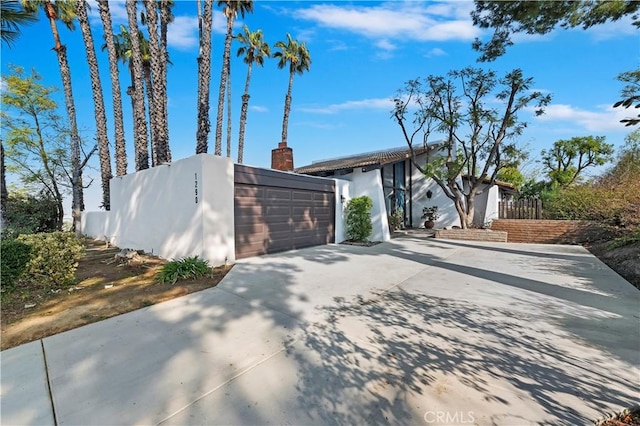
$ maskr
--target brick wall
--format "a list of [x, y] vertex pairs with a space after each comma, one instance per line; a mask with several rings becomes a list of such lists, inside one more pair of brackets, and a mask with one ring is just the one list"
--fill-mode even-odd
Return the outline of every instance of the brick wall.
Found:
[[480, 241], [501, 242], [507, 242], [507, 232], [500, 232], [496, 230], [476, 229], [443, 229], [441, 230], [436, 230], [435, 237], [441, 239], [464, 240]]
[[553, 220], [529, 220], [507, 219], [497, 219], [492, 222], [491, 229], [498, 231], [506, 231], [508, 234], [508, 242], [531, 243], [577, 244], [595, 239], [602, 230], [597, 222], [587, 221]]

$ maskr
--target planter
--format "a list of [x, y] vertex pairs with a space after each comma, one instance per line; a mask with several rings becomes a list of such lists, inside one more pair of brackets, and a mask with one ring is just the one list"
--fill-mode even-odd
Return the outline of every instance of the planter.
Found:
[[431, 220], [428, 220], [424, 222], [424, 225], [426, 229], [431, 229], [435, 226], [435, 222]]

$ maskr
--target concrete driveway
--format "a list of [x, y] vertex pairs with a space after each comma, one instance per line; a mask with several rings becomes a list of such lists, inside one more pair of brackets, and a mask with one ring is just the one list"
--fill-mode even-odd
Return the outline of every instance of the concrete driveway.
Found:
[[407, 236], [371, 247], [333, 245], [244, 260], [236, 265], [220, 286], [1, 352], [1, 424], [14, 424], [366, 424], [476, 424], [480, 425], [587, 424], [606, 413], [640, 401], [640, 292], [581, 247], [444, 241]]

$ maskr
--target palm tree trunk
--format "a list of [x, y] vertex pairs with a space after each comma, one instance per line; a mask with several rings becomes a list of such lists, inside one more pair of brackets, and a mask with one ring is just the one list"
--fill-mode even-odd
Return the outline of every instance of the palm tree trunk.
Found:
[[[158, 35], [157, 21], [158, 19], [155, 0], [144, 0], [147, 12], [147, 25], [149, 32], [149, 41], [151, 74], [150, 83], [150, 116], [153, 132], [153, 138], [154, 154], [155, 160], [154, 164], [157, 165], [168, 161], [166, 153], [168, 146], [168, 135], [164, 133], [164, 127], [162, 124], [164, 117], [162, 96], [166, 96], [166, 92], [163, 88], [165, 82], [162, 79], [161, 55], [160, 42]], [[151, 107], [151, 101], [153, 101], [153, 107]]]
[[150, 66], [148, 62], [143, 62], [143, 71], [146, 96], [148, 103], [149, 127], [151, 143], [150, 145], [151, 153], [151, 167], [158, 165], [158, 142], [157, 129], [154, 123], [154, 111], [156, 111], [156, 106], [154, 96], [154, 87], [152, 81]]
[[93, 39], [88, 19], [86, 7], [86, 0], [78, 0], [76, 4], [77, 14], [84, 40], [87, 56], [87, 61], [89, 66], [94, 103], [94, 112], [96, 123], [96, 137], [99, 149], [99, 159], [101, 171], [102, 199], [102, 204], [105, 210], [110, 210], [110, 179], [112, 178], [111, 159], [109, 149], [109, 141], [107, 135], [107, 127], [106, 116], [97, 59], [95, 51]]
[[292, 89], [294, 74], [294, 68], [293, 63], [290, 67], [290, 76], [288, 88], [288, 91], [285, 98], [284, 113], [283, 119], [282, 136], [282, 141], [286, 146], [288, 134], [288, 123], [291, 104], [291, 97]]
[[226, 144], [227, 152], [227, 157], [231, 159], [231, 143], [232, 121], [232, 109], [231, 86], [231, 81], [230, 64], [229, 60], [229, 67], [227, 81], [227, 139]]
[[245, 133], [245, 129], [247, 117], [248, 106], [250, 98], [249, 91], [249, 87], [252, 69], [252, 62], [249, 62], [244, 92], [242, 99], [241, 115], [240, 119], [239, 132], [238, 158], [237, 159], [238, 164], [243, 164], [244, 139]]
[[225, 41], [225, 46], [223, 54], [223, 60], [219, 91], [215, 138], [215, 155], [222, 155], [222, 128], [224, 104], [225, 91], [229, 68], [231, 43], [232, 39], [232, 31], [234, 19], [233, 13], [228, 6], [227, 10], [229, 14], [227, 17], [227, 31]]
[[118, 177], [127, 174], [127, 163], [125, 137], [123, 120], [122, 99], [119, 77], [118, 60], [115, 45], [110, 12], [107, 0], [98, 0], [98, 6], [103, 26], [109, 61], [111, 84], [111, 88], [113, 100], [114, 127], [115, 129], [115, 151], [116, 173]]
[[54, 50], [56, 50], [65, 97], [65, 102], [68, 116], [70, 131], [70, 143], [72, 174], [72, 207], [73, 229], [78, 235], [80, 231], [80, 225], [82, 190], [80, 183], [80, 139], [78, 133], [75, 108], [72, 89], [70, 70], [66, 53], [66, 47], [62, 44], [60, 40], [56, 22], [56, 13], [54, 8], [50, 1], [45, 1], [45, 13], [49, 19], [55, 44]]
[[169, 142], [170, 138], [168, 119], [167, 72], [167, 65], [169, 61], [167, 46], [167, 34], [168, 24], [170, 20], [170, 5], [168, 0], [160, 0], [160, 48], [161, 54], [160, 59], [161, 73], [160, 77], [162, 92], [161, 96], [162, 104], [162, 118], [161, 123], [163, 135], [166, 135], [166, 145], [164, 154], [166, 162], [171, 162], [172, 158]]
[[0, 139], [0, 203], [0, 231], [4, 230], [6, 223], [6, 206], [8, 198], [8, 193], [6, 184], [5, 171], [5, 160], [4, 147]]
[[213, 7], [213, 0], [204, 0], [204, 12], [201, 23], [202, 31], [200, 39], [200, 54], [198, 58], [198, 117], [197, 122], [198, 124], [196, 137], [197, 139], [196, 154], [204, 153], [208, 153], [208, 136], [210, 129], [209, 108], [210, 110], [210, 84], [211, 62], [211, 39]]
[[139, 31], [137, 21], [135, 0], [126, 0], [126, 7], [128, 18], [132, 54], [131, 59], [134, 79], [133, 84], [134, 122], [134, 137], [135, 155], [136, 171], [147, 169], [149, 166], [149, 161], [148, 138], [143, 87], [143, 72], [140, 41], [138, 37]]

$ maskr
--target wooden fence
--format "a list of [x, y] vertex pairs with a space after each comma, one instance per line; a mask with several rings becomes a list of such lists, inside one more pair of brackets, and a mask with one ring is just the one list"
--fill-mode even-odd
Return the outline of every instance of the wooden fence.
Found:
[[537, 199], [529, 199], [525, 200], [504, 202], [499, 202], [499, 219], [542, 219], [542, 201]]

